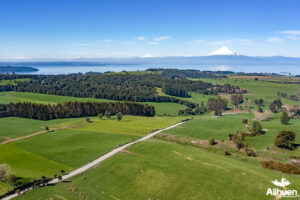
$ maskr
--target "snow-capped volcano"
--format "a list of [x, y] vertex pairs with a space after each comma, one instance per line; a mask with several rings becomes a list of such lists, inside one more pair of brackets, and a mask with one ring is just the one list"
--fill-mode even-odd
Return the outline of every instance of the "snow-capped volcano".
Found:
[[234, 53], [226, 47], [224, 46], [219, 49], [209, 54], [209, 56], [218, 55], [236, 55], [236, 53]]

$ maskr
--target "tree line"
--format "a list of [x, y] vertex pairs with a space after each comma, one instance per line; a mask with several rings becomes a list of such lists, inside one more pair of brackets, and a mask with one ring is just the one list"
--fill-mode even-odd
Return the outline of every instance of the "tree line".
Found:
[[61, 103], [53, 105], [49, 104], [41, 104], [28, 102], [10, 103], [6, 105], [6, 116], [10, 116], [43, 120], [48, 120], [66, 118], [84, 117], [91, 116], [96, 116], [100, 114], [107, 114], [114, 115], [118, 113], [121, 113], [125, 115], [151, 116], [155, 116], [155, 108], [151, 105], [145, 105], [136, 103], [128, 102], [76, 102], [69, 102]]
[[[232, 93], [242, 93], [247, 92], [238, 87], [226, 84], [224, 85], [215, 85], [201, 81], [192, 81], [185, 78], [172, 77], [159, 74], [121, 74], [99, 74], [91, 73], [89, 74], [50, 75], [0, 75], [0, 80], [10, 80], [18, 78], [28, 78], [31, 80], [24, 82], [19, 82], [15, 84], [1, 85], [0, 88], [0, 92], [9, 91], [30, 92], [66, 96], [98, 98], [108, 99], [120, 101], [153, 102], [171, 102], [183, 104], [189, 107], [195, 107], [196, 105], [177, 99], [176, 96], [181, 97], [189, 97], [189, 92], [196, 92], [204, 94]], [[166, 93], [176, 97], [160, 97], [156, 90], [157, 88], [161, 88]]]

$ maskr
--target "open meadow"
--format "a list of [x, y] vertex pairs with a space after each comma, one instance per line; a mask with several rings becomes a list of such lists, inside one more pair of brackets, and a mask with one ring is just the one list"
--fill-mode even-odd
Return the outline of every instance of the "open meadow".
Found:
[[[260, 167], [252, 163], [251, 160], [240, 158], [227, 157], [210, 152], [203, 149], [202, 149], [154, 139], [129, 147], [125, 153], [119, 153], [115, 156], [110, 158], [97, 168], [81, 176], [72, 179], [72, 181], [59, 184], [55, 186], [40, 188], [19, 197], [17, 199], [49, 199], [148, 199], [205, 199], [209, 200], [222, 199], [234, 199], [238, 200], [257, 199], [274, 199], [274, 197], [266, 196], [267, 188], [272, 187], [272, 181], [281, 178], [281, 174]], [[284, 176], [293, 183], [287, 188], [300, 189], [300, 179], [291, 175]]]

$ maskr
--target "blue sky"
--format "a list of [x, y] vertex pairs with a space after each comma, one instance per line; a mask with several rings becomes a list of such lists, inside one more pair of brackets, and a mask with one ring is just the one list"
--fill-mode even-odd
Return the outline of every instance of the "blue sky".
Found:
[[22, 0], [0, 0], [0, 59], [5, 60], [14, 59], [18, 60], [44, 58], [56, 58], [61, 59], [77, 57], [131, 57], [147, 55], [158, 56], [176, 56], [207, 55], [220, 47], [225, 46], [240, 54], [254, 56], [273, 56], [278, 55], [300, 57], [300, 0], [294, 0], [197, 0], [117, 0]]

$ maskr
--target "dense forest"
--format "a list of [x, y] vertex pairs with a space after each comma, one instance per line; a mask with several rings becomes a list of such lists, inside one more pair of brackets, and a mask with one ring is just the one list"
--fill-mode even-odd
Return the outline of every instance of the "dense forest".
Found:
[[6, 112], [6, 116], [10, 116], [43, 120], [48, 120], [66, 118], [84, 117], [91, 116], [95, 116], [99, 114], [111, 116], [109, 115], [114, 115], [120, 113], [127, 115], [151, 116], [155, 116], [155, 108], [151, 105], [145, 105], [136, 103], [128, 102], [108, 102], [103, 103], [93, 102], [69, 102], [58, 104], [53, 105], [49, 104], [41, 104], [26, 102], [22, 102], [18, 103], [10, 103], [5, 106]]
[[[82, 97], [101, 98], [121, 101], [152, 102], [172, 102], [186, 105], [191, 108], [197, 107], [197, 104], [178, 99], [177, 97], [189, 97], [189, 92], [195, 92], [204, 94], [233, 93], [245, 93], [246, 91], [241, 89], [237, 86], [228, 85], [215, 85], [201, 81], [192, 81], [187, 79], [187, 76], [192, 73], [188, 70], [163, 70], [163, 73], [145, 74], [140, 74], [128, 73], [122, 74], [118, 73], [112, 74], [102, 74], [96, 73], [80, 74], [58, 75], [0, 75], [0, 80], [7, 80], [21, 78], [27, 78], [31, 80], [24, 82], [19, 82], [13, 85], [0, 85], [0, 91], [32, 92], [37, 93], [58, 95], [67, 96]], [[157, 92], [157, 88], [162, 88], [162, 91], [169, 95], [175, 96], [175, 97], [159, 96]], [[201, 72], [206, 75], [218, 77], [223, 76], [217, 74]], [[185, 74], [181, 76], [172, 76], [177, 73], [177, 74]]]

